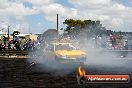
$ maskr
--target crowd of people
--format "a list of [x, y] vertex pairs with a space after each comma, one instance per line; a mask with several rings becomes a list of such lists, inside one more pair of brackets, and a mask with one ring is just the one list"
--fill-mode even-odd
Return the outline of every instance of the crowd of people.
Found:
[[123, 36], [119, 35], [110, 35], [108, 36], [98, 37], [95, 39], [94, 39], [96, 42], [96, 46], [103, 48], [105, 48], [109, 50], [132, 50], [132, 43], [131, 38], [127, 37], [122, 35]]
[[7, 41], [7, 38], [6, 40], [4, 36], [3, 39], [0, 40], [0, 50], [34, 50], [35, 48], [36, 43], [37, 41], [29, 39], [23, 39], [21, 40], [17, 39], [13, 39], [9, 41]]
[[[132, 50], [132, 43], [131, 38], [125, 37], [127, 36], [114, 35], [110, 35], [108, 36], [104, 36], [93, 38], [93, 40], [95, 43], [94, 45], [93, 43], [91, 44], [95, 47], [99, 47], [104, 48], [110, 50], [108, 49], [113, 50]], [[9, 41], [7, 41], [6, 37], [2, 36], [4, 37], [0, 40], [0, 50], [32, 50], [36, 49], [36, 47], [45, 41], [45, 39], [41, 37], [37, 37], [39, 38], [35, 41], [36, 40], [31, 40], [30, 38], [28, 39], [13, 39]]]

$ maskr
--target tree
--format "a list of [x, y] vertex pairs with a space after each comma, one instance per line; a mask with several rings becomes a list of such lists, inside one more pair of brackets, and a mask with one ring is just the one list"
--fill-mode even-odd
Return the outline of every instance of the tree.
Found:
[[103, 27], [102, 26], [101, 22], [99, 20], [95, 21], [89, 20], [77, 20], [71, 19], [67, 19], [62, 23], [66, 25], [65, 33], [72, 34], [70, 33], [74, 33], [76, 35], [82, 31], [86, 33], [85, 34], [89, 35], [90, 37], [93, 36], [98, 36], [102, 34], [103, 33], [105, 33], [106, 29]]
[[85, 27], [89, 26], [92, 22], [91, 20], [84, 20], [85, 26]]
[[93, 24], [95, 24], [95, 21], [87, 20], [81, 20], [77, 19], [79, 20], [69, 19], [67, 19], [63, 22], [66, 26], [66, 30], [64, 30], [68, 33], [71, 33], [77, 31], [75, 32], [79, 31], [78, 32], [82, 31], [82, 29], [84, 29], [92, 25]]
[[16, 34], [17, 35], [21, 33], [18, 31], [14, 31], [13, 34], [13, 38]]
[[67, 19], [62, 23], [66, 25], [66, 30], [64, 30], [68, 33], [71, 33], [75, 31], [79, 31], [81, 29], [85, 27], [85, 22], [81, 20]]

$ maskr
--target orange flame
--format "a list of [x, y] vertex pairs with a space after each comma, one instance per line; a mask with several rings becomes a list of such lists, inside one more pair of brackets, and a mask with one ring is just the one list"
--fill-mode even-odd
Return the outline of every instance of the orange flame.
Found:
[[86, 71], [80, 66], [79, 65], [78, 71], [80, 76], [84, 76], [86, 73]]

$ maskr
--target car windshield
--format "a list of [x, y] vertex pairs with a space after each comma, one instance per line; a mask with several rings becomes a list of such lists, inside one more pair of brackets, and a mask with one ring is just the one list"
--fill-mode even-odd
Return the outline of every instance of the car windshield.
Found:
[[67, 43], [67, 45], [56, 45], [55, 49], [56, 47], [56, 50], [76, 50], [76, 48], [75, 47], [70, 45], [70, 47]]

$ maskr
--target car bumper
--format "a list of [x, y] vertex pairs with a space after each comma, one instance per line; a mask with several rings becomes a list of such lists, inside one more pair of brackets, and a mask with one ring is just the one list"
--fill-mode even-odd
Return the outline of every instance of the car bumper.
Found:
[[57, 61], [66, 63], [71, 62], [85, 62], [86, 61], [86, 57], [76, 58], [67, 58], [55, 57], [55, 61], [56, 59]]

